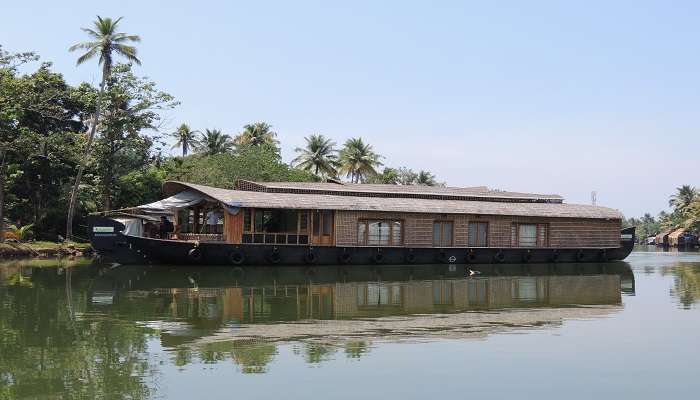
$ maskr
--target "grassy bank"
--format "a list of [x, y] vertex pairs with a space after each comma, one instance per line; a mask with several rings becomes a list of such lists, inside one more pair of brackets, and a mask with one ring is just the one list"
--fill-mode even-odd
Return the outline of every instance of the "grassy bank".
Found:
[[41, 241], [25, 242], [27, 243], [8, 242], [0, 243], [0, 258], [19, 257], [43, 257], [61, 255], [83, 255], [91, 252], [91, 247], [89, 243], [68, 242], [60, 243]]

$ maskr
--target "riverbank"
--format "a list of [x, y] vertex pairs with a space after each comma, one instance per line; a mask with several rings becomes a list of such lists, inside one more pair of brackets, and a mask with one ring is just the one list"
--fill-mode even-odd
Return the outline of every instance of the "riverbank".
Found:
[[92, 254], [92, 249], [89, 243], [67, 242], [59, 243], [40, 241], [21, 243], [13, 242], [8, 242], [0, 243], [0, 260], [4, 259], [22, 257], [42, 257], [65, 256], [82, 256]]

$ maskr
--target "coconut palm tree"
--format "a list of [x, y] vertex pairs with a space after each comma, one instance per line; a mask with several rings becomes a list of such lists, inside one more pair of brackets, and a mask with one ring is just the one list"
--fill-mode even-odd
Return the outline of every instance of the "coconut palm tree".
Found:
[[433, 186], [439, 185], [438, 184], [435, 175], [434, 175], [428, 171], [426, 171], [422, 170], [418, 172], [415, 183], [418, 185]]
[[231, 152], [233, 144], [230, 136], [221, 132], [223, 131], [216, 129], [206, 129], [199, 140], [196, 146], [196, 150], [207, 155], [213, 155]]
[[188, 153], [190, 149], [194, 148], [198, 145], [198, 141], [196, 135], [201, 132], [196, 130], [192, 130], [188, 124], [183, 123], [174, 131], [169, 135], [177, 141], [172, 147], [172, 149], [182, 147], [182, 156], [185, 157]]
[[256, 146], [269, 145], [276, 148], [279, 143], [276, 139], [277, 133], [271, 130], [272, 126], [264, 122], [257, 122], [255, 123], [245, 125], [242, 132], [234, 138], [234, 143], [239, 146], [242, 145], [251, 145]]
[[374, 152], [372, 146], [363, 142], [362, 138], [351, 138], [346, 141], [343, 148], [339, 154], [339, 160], [340, 172], [345, 173], [352, 183], [358, 183], [364, 180], [368, 176], [377, 174], [376, 168], [383, 164], [380, 162], [381, 156]]
[[141, 41], [139, 36], [118, 32], [117, 27], [122, 18], [114, 20], [98, 16], [93, 28], [81, 28], [93, 40], [75, 44], [68, 49], [72, 52], [81, 49], [86, 51], [77, 59], [76, 64], [80, 65], [98, 56], [98, 64], [102, 66], [102, 78], [94, 115], [92, 119], [83, 156], [78, 169], [71, 193], [67, 218], [66, 235], [68, 239], [73, 239], [72, 226], [78, 192], [87, 160], [90, 154], [99, 118], [106, 85], [109, 80], [114, 61], [113, 56], [118, 55], [123, 56], [129, 61], [140, 65], [141, 63], [137, 56], [136, 48], [126, 43]]
[[306, 144], [304, 148], [297, 147], [294, 151], [301, 154], [292, 161], [293, 165], [300, 169], [313, 172], [315, 175], [323, 177], [333, 177], [337, 176], [337, 172], [336, 167], [338, 158], [337, 157], [335, 147], [336, 143], [323, 135], [319, 134], [313, 134], [305, 138]]
[[698, 193], [697, 189], [688, 185], [684, 185], [677, 188], [677, 193], [671, 196], [669, 202], [669, 206], [673, 207], [675, 211], [679, 212], [683, 212], [686, 207], [691, 203], [698, 197]]

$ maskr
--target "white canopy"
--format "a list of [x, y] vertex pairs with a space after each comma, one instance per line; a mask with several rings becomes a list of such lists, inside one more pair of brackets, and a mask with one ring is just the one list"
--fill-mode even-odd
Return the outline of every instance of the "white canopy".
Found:
[[216, 201], [201, 193], [193, 190], [185, 190], [167, 198], [151, 203], [139, 206], [136, 208], [148, 211], [155, 212], [169, 211], [170, 210], [184, 208], [194, 205], [204, 200]]

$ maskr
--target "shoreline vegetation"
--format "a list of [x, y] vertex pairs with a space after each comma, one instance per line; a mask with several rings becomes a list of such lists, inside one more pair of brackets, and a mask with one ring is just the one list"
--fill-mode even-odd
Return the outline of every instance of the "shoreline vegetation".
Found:
[[161, 185], [168, 179], [231, 189], [237, 180], [306, 182], [333, 179], [357, 183], [381, 183], [401, 185], [442, 185], [429, 171], [385, 166], [386, 158], [361, 136], [350, 137], [341, 145], [311, 128], [303, 146], [295, 149], [296, 157], [290, 163], [282, 159], [282, 145], [271, 124], [259, 121], [245, 124], [240, 131], [227, 133], [212, 127], [200, 130], [180, 120], [168, 127], [169, 113], [181, 103], [149, 78], [135, 75], [131, 64], [140, 64], [142, 59], [135, 46], [140, 40], [139, 36], [120, 33], [123, 20], [98, 17], [91, 28], [82, 28], [89, 40], [70, 47], [70, 51], [81, 51], [76, 61], [77, 66], [93, 63], [100, 68], [102, 78], [98, 87], [88, 83], [69, 84], [50, 62], [43, 61], [33, 52], [11, 53], [0, 47], [0, 234], [9, 226], [32, 226], [32, 239], [56, 242], [87, 236], [85, 220], [90, 213], [121, 209], [161, 199]]
[[623, 228], [633, 226], [637, 228], [636, 234], [639, 242], [644, 241], [647, 237], [661, 233], [681, 228], [685, 228], [690, 232], [697, 235], [700, 231], [700, 192], [697, 188], [690, 185], [684, 185], [677, 188], [675, 193], [670, 196], [668, 205], [671, 209], [671, 212], [662, 211], [655, 217], [648, 213], [639, 218], [625, 218], [623, 221]]
[[23, 242], [7, 241], [0, 243], [0, 261], [9, 260], [16, 258], [41, 258], [63, 256], [72, 256], [77, 257], [84, 256], [88, 256], [92, 254], [92, 249], [89, 243], [68, 242], [58, 243], [45, 241]]

